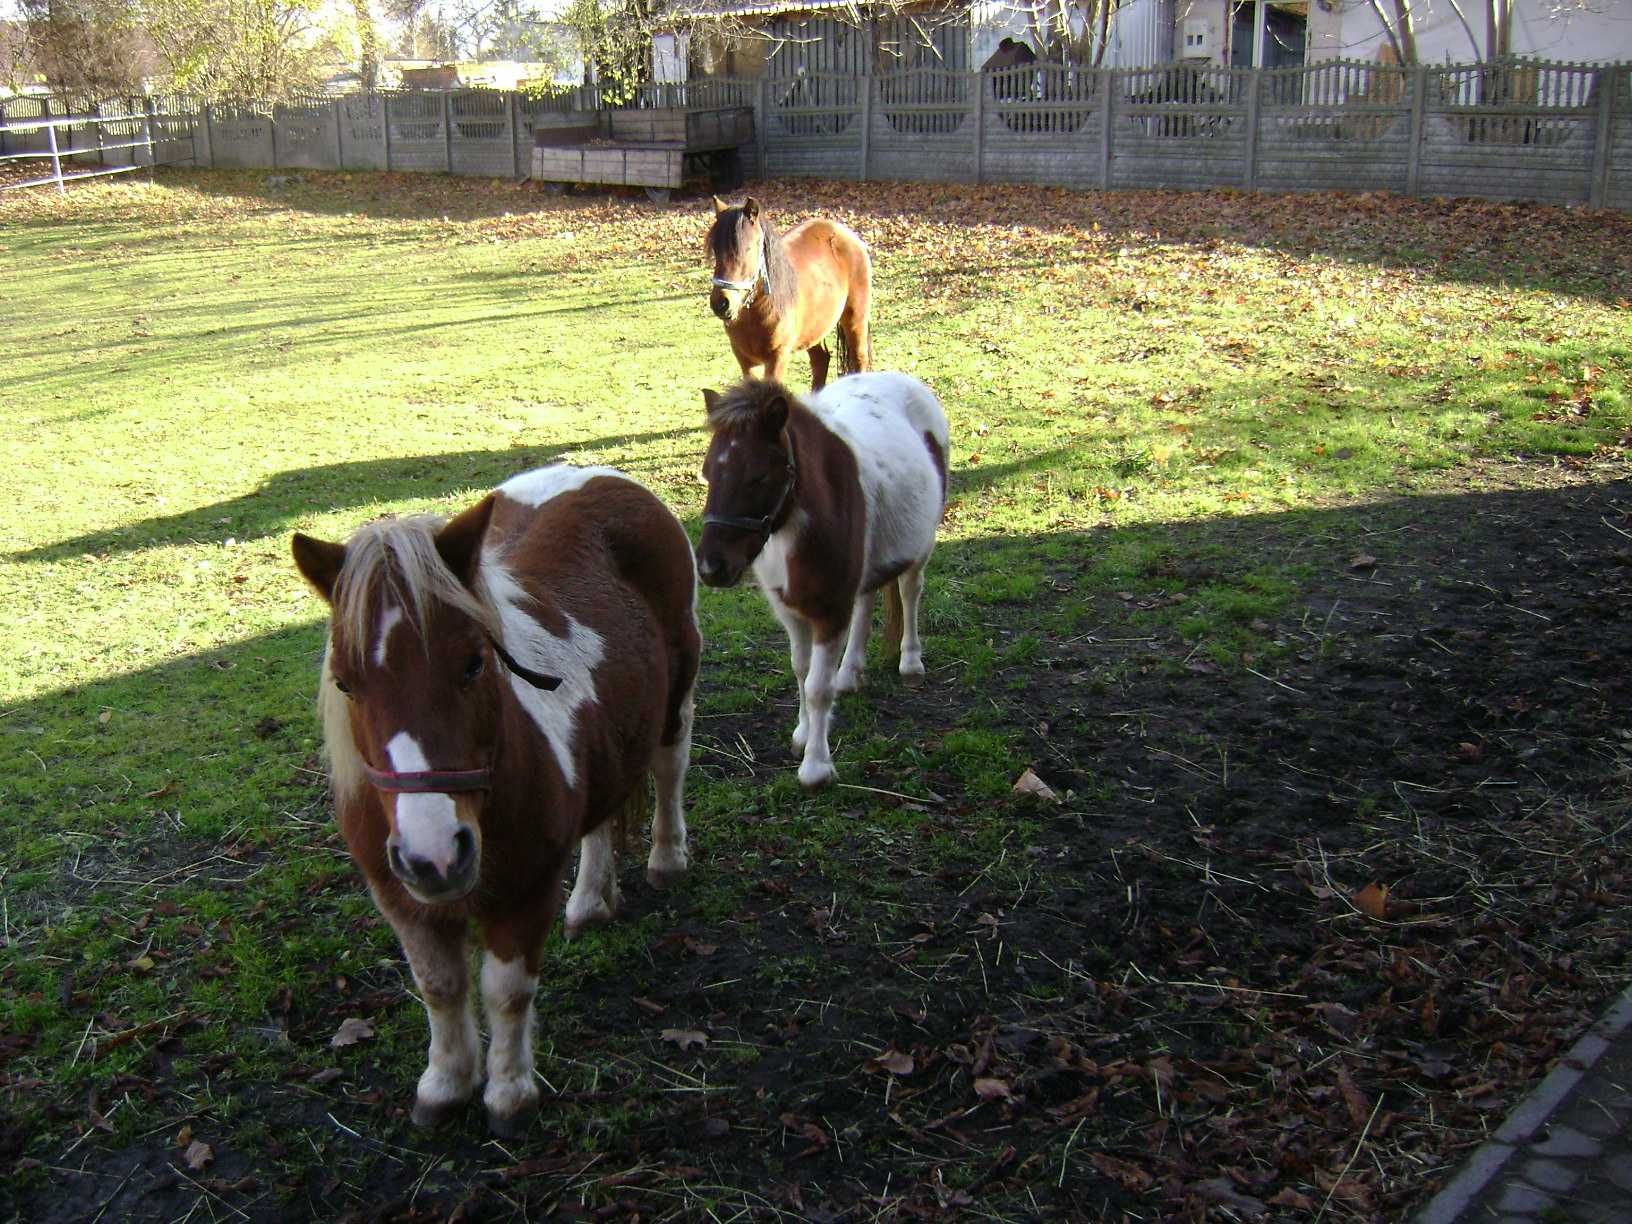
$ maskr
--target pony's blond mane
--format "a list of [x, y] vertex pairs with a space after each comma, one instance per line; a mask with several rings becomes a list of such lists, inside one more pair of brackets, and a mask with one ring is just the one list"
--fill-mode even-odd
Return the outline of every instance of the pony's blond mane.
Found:
[[335, 685], [332, 668], [337, 628], [344, 636], [352, 665], [361, 664], [369, 642], [374, 611], [387, 597], [403, 609], [404, 618], [425, 644], [426, 611], [433, 603], [445, 603], [470, 617], [496, 637], [500, 628], [497, 613], [477, 597], [448, 567], [435, 547], [435, 536], [446, 520], [436, 516], [414, 516], [366, 524], [346, 544], [345, 560], [334, 586], [331, 626], [326, 646], [318, 702], [332, 784], [337, 797], [349, 795], [363, 782], [362, 762], [351, 733], [348, 698]]

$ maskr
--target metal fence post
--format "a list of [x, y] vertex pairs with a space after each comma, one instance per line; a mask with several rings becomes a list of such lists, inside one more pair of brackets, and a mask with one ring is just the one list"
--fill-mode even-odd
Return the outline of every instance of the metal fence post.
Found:
[[1109, 191], [1112, 184], [1112, 173], [1114, 105], [1117, 83], [1114, 70], [1096, 69], [1103, 100], [1102, 109], [1102, 128], [1100, 144], [1101, 161], [1101, 189]]
[[1244, 165], [1242, 186], [1245, 191], [1256, 190], [1256, 158], [1261, 112], [1261, 86], [1264, 70], [1252, 69], [1247, 99], [1247, 111], [1245, 145], [1243, 153]]
[[1617, 69], [1610, 67], [1600, 67], [1595, 70], [1594, 87], [1598, 93], [1597, 119], [1591, 177], [1589, 181], [1589, 207], [1600, 208], [1604, 206], [1608, 192], [1608, 176], [1613, 128], [1615, 97], [1617, 90]]
[[53, 176], [60, 194], [65, 194], [65, 189], [55, 127], [52, 120], [50, 100], [48, 96], [42, 101], [43, 113], [46, 125], [48, 148], [52, 162]]
[[976, 71], [971, 74], [974, 90], [973, 111], [974, 133], [974, 182], [979, 186], [983, 181], [984, 129], [986, 84], [983, 72]]
[[1421, 166], [1425, 130], [1427, 66], [1417, 65], [1411, 73], [1411, 104], [1406, 187], [1406, 194], [1413, 197], [1419, 194]]

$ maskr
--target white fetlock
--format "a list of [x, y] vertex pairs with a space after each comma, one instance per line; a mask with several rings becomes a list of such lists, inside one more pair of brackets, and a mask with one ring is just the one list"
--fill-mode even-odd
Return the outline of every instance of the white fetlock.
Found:
[[805, 750], [808, 742], [808, 722], [802, 716], [793, 731], [791, 739], [791, 744], [794, 752], [802, 754]]
[[836, 691], [840, 693], [849, 693], [859, 691], [862, 685], [864, 674], [861, 668], [840, 670], [835, 681]]

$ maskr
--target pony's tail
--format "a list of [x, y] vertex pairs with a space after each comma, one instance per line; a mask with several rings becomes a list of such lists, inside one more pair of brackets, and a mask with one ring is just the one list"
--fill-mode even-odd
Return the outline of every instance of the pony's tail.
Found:
[[858, 372], [861, 368], [857, 354], [853, 350], [846, 335], [845, 329], [841, 326], [836, 333], [836, 344], [841, 376]]
[[639, 854], [641, 849], [641, 835], [642, 827], [650, 802], [650, 774], [644, 774], [633, 788], [629, 796], [610, 817], [611, 827], [610, 842], [615, 855], [627, 857]]
[[885, 621], [884, 640], [891, 657], [898, 658], [900, 654], [902, 637], [904, 632], [904, 608], [897, 580], [892, 580], [885, 585]]

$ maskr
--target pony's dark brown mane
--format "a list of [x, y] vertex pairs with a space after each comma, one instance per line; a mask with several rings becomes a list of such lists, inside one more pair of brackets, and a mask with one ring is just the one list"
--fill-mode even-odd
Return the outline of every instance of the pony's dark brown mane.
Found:
[[782, 384], [773, 380], [748, 379], [719, 394], [709, 407], [707, 413], [707, 424], [713, 432], [740, 432], [755, 428], [766, 415], [768, 406], [780, 399], [785, 400], [791, 405], [797, 398]]
[[[792, 313], [797, 305], [799, 288], [798, 273], [788, 258], [780, 234], [762, 209], [758, 221], [764, 246], [761, 254], [770, 298], [778, 314], [785, 315]], [[708, 233], [707, 242], [709, 254], [717, 260], [739, 257], [742, 253], [742, 231], [748, 226], [743, 210], [739, 205], [720, 213]]]

